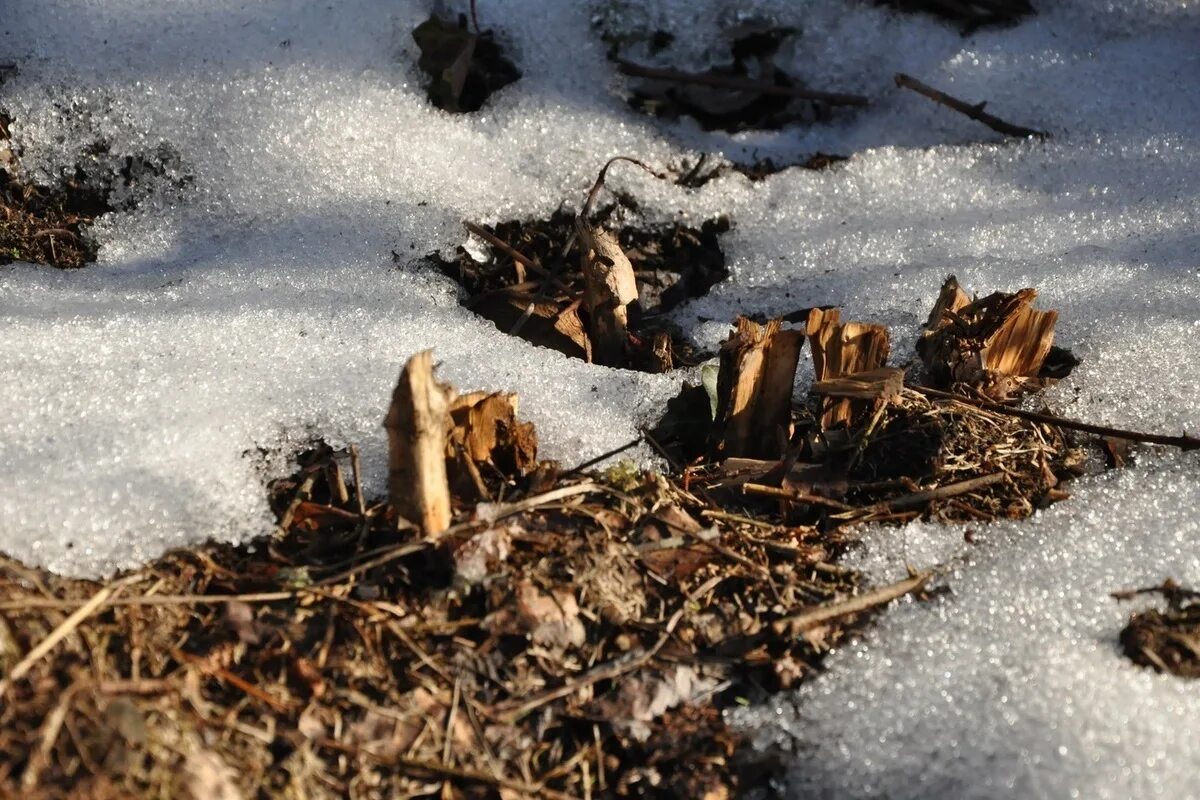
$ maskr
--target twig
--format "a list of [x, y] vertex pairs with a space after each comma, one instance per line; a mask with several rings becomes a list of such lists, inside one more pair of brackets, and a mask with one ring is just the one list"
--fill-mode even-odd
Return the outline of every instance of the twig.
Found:
[[831, 105], [866, 106], [869, 99], [859, 95], [826, 92], [773, 84], [746, 78], [708, 73], [689, 73], [673, 69], [650, 67], [622, 60], [617, 60], [619, 71], [626, 75], [670, 82], [695, 84], [727, 89], [785, 96], [806, 100], [827, 103]]
[[639, 436], [631, 441], [618, 447], [599, 455], [580, 464], [568, 471], [563, 473], [560, 477], [568, 477], [583, 471], [607, 459], [631, 449], [639, 444], [643, 441], [643, 437]]
[[616, 161], [625, 161], [633, 164], [648, 172], [655, 177], [664, 180], [669, 180], [669, 176], [654, 169], [640, 160], [627, 156], [619, 155], [609, 159], [601, 169], [585, 200], [584, 206], [579, 214], [578, 218], [585, 221], [590, 214], [595, 197], [603, 186], [605, 182], [607, 171]]
[[[296, 598], [304, 595], [305, 591], [282, 591], [261, 593], [198, 595], [155, 595], [114, 598], [107, 605], [114, 607], [141, 606], [170, 606], [220, 604], [231, 602], [258, 603], [274, 602]], [[18, 611], [38, 609], [52, 609], [63, 610], [73, 608], [81, 608], [87, 601], [50, 598], [31, 598], [25, 600], [0, 603], [0, 611]]]
[[11, 685], [22, 678], [45, 656], [84, 621], [108, 602], [110, 598], [122, 591], [126, 587], [144, 579], [143, 575], [135, 574], [105, 586], [98, 591], [85, 603], [60, 624], [11, 669], [0, 682], [0, 699], [3, 699]]
[[[464, 220], [463, 225], [470, 233], [484, 240], [507, 255], [517, 264], [544, 277], [552, 277], [551, 272], [518, 251], [510, 245], [478, 224]], [[524, 278], [518, 271], [518, 283], [524, 282]], [[565, 284], [560, 284], [560, 288], [569, 289]]]
[[323, 747], [352, 755], [361, 755], [366, 756], [380, 763], [391, 764], [413, 770], [419, 770], [460, 780], [505, 788], [524, 796], [542, 796], [555, 800], [574, 800], [573, 796], [550, 789], [546, 787], [500, 776], [403, 756], [391, 757], [377, 754], [369, 750], [355, 747], [328, 737], [323, 737], [317, 741]]
[[1025, 411], [989, 401], [974, 399], [922, 386], [909, 387], [927, 396], [940, 399], [950, 400], [1001, 414], [1020, 418], [1035, 422], [1119, 439], [1177, 447], [1185, 451], [1200, 448], [1200, 440], [1185, 434], [1181, 436], [1172, 436], [1136, 432], [1082, 422], [1047, 414]]
[[1161, 585], [1112, 592], [1110, 596], [1119, 601], [1130, 600], [1140, 595], [1151, 594], [1161, 594], [1169, 599], [1200, 598], [1200, 591], [1185, 588], [1169, 577]]
[[785, 489], [752, 483], [745, 483], [742, 488], [743, 494], [750, 494], [777, 497], [794, 502], [822, 505], [840, 511], [856, 511], [856, 507], [841, 502], [833, 499], [813, 494], [790, 489]]
[[181, 663], [190, 664], [202, 672], [219, 679], [238, 689], [248, 696], [256, 698], [282, 713], [289, 713], [297, 709], [298, 703], [294, 700], [282, 700], [278, 699], [241, 677], [221, 667], [207, 663], [207, 659], [175, 649], [172, 653], [172, 657]]
[[983, 111], [987, 101], [972, 105], [931, 87], [906, 74], [897, 73], [894, 79], [897, 86], [911, 90], [983, 124], [1004, 135], [1021, 138], [1033, 137], [1040, 139], [1049, 138], [1049, 133], [1011, 124]]
[[942, 486], [930, 490], [913, 493], [890, 500], [881, 502], [863, 510], [868, 512], [881, 511], [893, 512], [911, 509], [935, 500], [946, 499], [962, 495], [1003, 482], [1007, 476], [1003, 471]]
[[779, 635], [789, 634], [793, 636], [838, 618], [862, 612], [887, 603], [923, 588], [933, 576], [933, 572], [923, 572], [897, 582], [842, 601], [835, 602], [809, 609], [789, 617], [784, 617], [772, 623], [772, 629]]

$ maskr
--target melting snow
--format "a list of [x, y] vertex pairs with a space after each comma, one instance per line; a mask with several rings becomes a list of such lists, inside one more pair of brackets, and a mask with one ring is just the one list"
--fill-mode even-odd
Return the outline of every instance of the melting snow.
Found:
[[[600, 164], [618, 152], [666, 165], [708, 149], [739, 158], [856, 151], [852, 161], [827, 173], [790, 170], [757, 185], [733, 174], [692, 192], [625, 171], [616, 178], [656, 218], [731, 215], [736, 227], [725, 238], [733, 278], [675, 314], [699, 343], [716, 344], [735, 312], [786, 312], [812, 304], [843, 303], [848, 317], [881, 321], [909, 342], [947, 272], [979, 291], [1035, 286], [1062, 315], [1059, 338], [1085, 362], [1050, 398], [1057, 410], [1092, 421], [1169, 432], [1200, 428], [1200, 47], [1200, 7], [1185, 0], [1034, 0], [1041, 12], [1014, 27], [962, 36], [939, 22], [851, 0], [604, 3], [480, 2], [481, 24], [497, 29], [524, 75], [475, 115], [450, 116], [428, 106], [409, 31], [430, 12], [426, 3], [390, 0], [337, 3], [8, 0], [0, 27], [0, 60], [16, 60], [22, 71], [0, 89], [27, 167], [57, 176], [102, 137], [116, 154], [169, 150], [179, 156], [147, 201], [100, 224], [100, 263], [74, 273], [14, 264], [0, 271], [0, 548], [18, 558], [72, 573], [104, 573], [204, 537], [246, 538], [269, 528], [263, 476], [283, 468], [278, 455], [318, 434], [364, 446], [369, 482], [381, 489], [384, 457], [380, 421], [399, 365], [418, 348], [434, 347], [445, 377], [462, 387], [516, 390], [549, 455], [574, 464], [629, 440], [686, 376], [647, 376], [586, 365], [505, 336], [457, 305], [451, 282], [420, 267], [419, 256], [463, 242], [462, 219], [492, 222], [579, 202]], [[1110, 590], [1172, 577], [1200, 584], [1197, 458], [1156, 454], [1122, 473], [1080, 483], [1073, 499], [1024, 523], [998, 524], [977, 532], [978, 547], [962, 544], [963, 530], [920, 525], [872, 532], [861, 558], [881, 579], [909, 562], [950, 562], [952, 594], [930, 604], [898, 608], [790, 703], [742, 715], [764, 738], [785, 741], [798, 752], [791, 790], [799, 796], [1197, 796], [1199, 697], [1192, 686], [1125, 665], [1113, 643], [1127, 610], [1106, 597]], [[628, 27], [648, 18], [677, 32], [676, 67], [703, 67], [713, 27], [750, 16], [771, 16], [802, 31], [780, 56], [815, 88], [868, 94], [873, 106], [812, 129], [726, 135], [640, 116], [626, 107], [592, 19]], [[898, 70], [1054, 136], [1046, 143], [1003, 142], [984, 127], [892, 86]]]

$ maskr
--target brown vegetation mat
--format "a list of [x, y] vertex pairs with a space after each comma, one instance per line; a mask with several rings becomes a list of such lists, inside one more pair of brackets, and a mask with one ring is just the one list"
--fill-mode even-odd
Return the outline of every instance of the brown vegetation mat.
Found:
[[[592, 324], [585, 301], [586, 287], [574, 215], [561, 210], [546, 220], [510, 221], [491, 226], [467, 223], [467, 229], [488, 251], [487, 259], [480, 263], [462, 246], [450, 262], [435, 255], [428, 258], [437, 268], [463, 286], [462, 303], [468, 308], [493, 322], [501, 330], [577, 358], [592, 360]], [[678, 223], [642, 226], [622, 225], [613, 233], [632, 267], [636, 281], [636, 297], [630, 312], [627, 367], [657, 372], [697, 363], [702, 356], [694, 351], [660, 315], [689, 299], [701, 296], [729, 275], [718, 237], [731, 227], [727, 218], [717, 218], [694, 228]], [[599, 211], [600, 219], [614, 215], [615, 205]], [[637, 204], [625, 198], [625, 209], [632, 214]]]
[[240, 547], [213, 545], [171, 554], [136, 572], [106, 583], [64, 579], [11, 562], [0, 562], [0, 788], [4, 795], [124, 797], [728, 797], [738, 784], [734, 756], [740, 742], [724, 725], [719, 708], [739, 697], [786, 687], [805, 677], [862, 613], [925, 585], [928, 575], [864, 594], [857, 575], [831, 563], [842, 543], [809, 527], [782, 525], [771, 513], [747, 517], [719, 508], [661, 476], [617, 469], [598, 479], [548, 478], [546, 468], [523, 480], [484, 479], [506, 502], [461, 507], [437, 542], [401, 531], [384, 503], [360, 506], [348, 456], [319, 446], [303, 455], [301, 471], [271, 487], [283, 528], [277, 536]]
[[1136, 663], [1163, 672], [1189, 678], [1200, 678], [1200, 592], [1182, 587], [1168, 578], [1161, 586], [1115, 593], [1114, 597], [1120, 600], [1127, 600], [1143, 594], [1161, 594], [1167, 603], [1163, 610], [1152, 609], [1132, 614], [1129, 622], [1120, 634], [1120, 641], [1126, 655]]

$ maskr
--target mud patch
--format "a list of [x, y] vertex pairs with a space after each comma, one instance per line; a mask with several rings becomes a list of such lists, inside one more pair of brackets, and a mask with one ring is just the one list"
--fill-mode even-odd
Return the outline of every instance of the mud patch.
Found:
[[414, 29], [411, 35], [421, 51], [418, 66], [431, 78], [427, 90], [430, 101], [440, 109], [454, 113], [467, 113], [479, 110], [493, 93], [519, 79], [520, 72], [504, 53], [493, 32], [479, 30], [472, 3], [470, 27], [466, 14], [460, 14], [455, 22], [435, 14]]
[[[573, 214], [560, 210], [546, 220], [510, 221], [493, 226], [468, 225], [473, 236], [449, 261], [435, 254], [428, 257], [428, 262], [462, 286], [462, 305], [493, 322], [501, 330], [576, 358], [588, 359], [587, 335], [592, 323], [581, 298], [585, 289]], [[630, 367], [644, 371], [665, 372], [661, 349], [668, 348], [671, 368], [694, 365], [705, 357], [690, 346], [663, 315], [687, 300], [702, 296], [729, 275], [719, 237], [731, 227], [728, 218], [719, 217], [694, 228], [679, 223], [640, 226], [624, 225], [613, 231], [634, 269], [639, 291], [630, 327]], [[600, 212], [601, 218], [614, 216], [615, 206]]]

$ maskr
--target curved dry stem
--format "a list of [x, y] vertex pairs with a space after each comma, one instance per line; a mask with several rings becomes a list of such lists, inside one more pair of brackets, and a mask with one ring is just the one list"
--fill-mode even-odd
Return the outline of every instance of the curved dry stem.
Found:
[[619, 155], [613, 157], [603, 166], [598, 175], [586, 198], [584, 205], [580, 214], [580, 219], [587, 219], [591, 212], [592, 205], [597, 194], [604, 184], [608, 170], [616, 161], [625, 161], [636, 165], [657, 178], [664, 180], [668, 179], [667, 175], [654, 169], [642, 161], [628, 156]]

